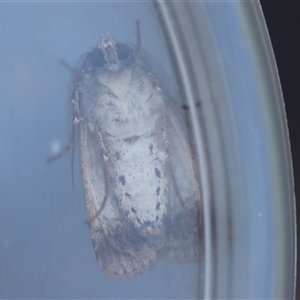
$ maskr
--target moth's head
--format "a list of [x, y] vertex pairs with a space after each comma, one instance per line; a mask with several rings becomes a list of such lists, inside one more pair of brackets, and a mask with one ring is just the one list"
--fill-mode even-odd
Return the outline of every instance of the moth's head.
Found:
[[108, 34], [109, 39], [105, 41], [102, 34], [99, 45], [88, 54], [89, 62], [92, 67], [100, 68], [106, 66], [109, 70], [113, 71], [117, 71], [123, 66], [129, 62], [134, 58], [134, 51], [129, 47], [123, 43], [120, 43], [115, 40]]

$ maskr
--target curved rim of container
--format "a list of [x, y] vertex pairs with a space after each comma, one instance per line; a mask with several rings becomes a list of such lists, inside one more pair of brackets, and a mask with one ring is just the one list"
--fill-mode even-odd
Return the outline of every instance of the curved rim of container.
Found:
[[[279, 184], [273, 194], [282, 196], [275, 197], [272, 206], [277, 217], [272, 224], [276, 232], [279, 230], [287, 235], [282, 235], [271, 245], [280, 249], [277, 254], [276, 261], [283, 261], [280, 274], [275, 274], [274, 295], [281, 297], [294, 297], [295, 293], [296, 255], [296, 233], [295, 204], [291, 158], [287, 126], [283, 101], [275, 59], [263, 15], [258, 0], [250, 3], [240, 2], [231, 2], [239, 19], [240, 24], [248, 33], [247, 38], [253, 49], [251, 60], [255, 62], [255, 68], [257, 72], [264, 80], [261, 87], [264, 93], [261, 104], [265, 121], [264, 124], [268, 129], [269, 134], [266, 143], [274, 147], [268, 149], [273, 158], [271, 170], [280, 170], [271, 179]], [[201, 3], [189, 2], [179, 3], [175, 2], [155, 1], [179, 75], [185, 97], [191, 111], [190, 115], [192, 122], [197, 153], [200, 160], [199, 164], [200, 174], [208, 174], [207, 154], [204, 145], [206, 141], [205, 136], [196, 112], [197, 92], [194, 85], [201, 82], [201, 78], [197, 77], [197, 73], [190, 72], [191, 65], [187, 56], [193, 54], [193, 58], [200, 59], [199, 48], [186, 42], [182, 48], [182, 37], [192, 35], [195, 40], [202, 38], [198, 32], [199, 26], [204, 24], [199, 21], [201, 5], [209, 5], [211, 1]], [[213, 277], [212, 236], [210, 196], [210, 186], [207, 176], [201, 176], [200, 185], [202, 190], [205, 246], [204, 267], [204, 279], [203, 298], [208, 299], [212, 298], [214, 281]], [[286, 277], [283, 282], [282, 278], [283, 272]]]

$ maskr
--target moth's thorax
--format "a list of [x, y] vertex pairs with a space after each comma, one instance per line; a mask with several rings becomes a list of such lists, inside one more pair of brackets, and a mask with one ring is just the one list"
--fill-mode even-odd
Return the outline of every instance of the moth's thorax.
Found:
[[85, 97], [88, 97], [90, 101], [83, 101], [82, 106], [83, 114], [88, 114], [92, 119], [92, 123], [99, 125], [101, 129], [114, 136], [119, 136], [128, 137], [132, 135], [141, 135], [147, 132], [152, 132], [161, 118], [161, 112], [164, 108], [164, 101], [160, 88], [155, 85], [139, 60], [135, 59], [132, 63], [124, 67], [121, 62], [118, 62], [116, 70], [112, 70], [107, 67], [93, 70], [93, 72], [87, 72], [83, 77], [81, 81], [81, 89]]

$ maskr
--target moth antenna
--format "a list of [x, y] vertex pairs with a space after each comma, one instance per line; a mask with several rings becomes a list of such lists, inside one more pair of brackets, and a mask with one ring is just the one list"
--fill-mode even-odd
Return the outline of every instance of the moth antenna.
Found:
[[59, 60], [59, 63], [63, 66], [69, 71], [72, 73], [77, 74], [78, 74], [78, 70], [77, 70], [74, 68], [64, 60], [60, 59], [62, 60]]
[[75, 89], [73, 97], [76, 97], [72, 100], [73, 110], [73, 124], [71, 136], [69, 141], [66, 147], [60, 152], [56, 155], [52, 157], [47, 160], [49, 162], [56, 160], [61, 157], [66, 153], [72, 148], [74, 147], [75, 140], [77, 129], [77, 127], [82, 118], [80, 118], [78, 103], [78, 91], [79, 90]]
[[141, 46], [141, 39], [140, 24], [140, 20], [137, 20], [136, 22], [137, 38], [137, 42], [136, 51], [135, 51], [137, 55], [139, 55]]
[[[73, 191], [74, 189], [74, 146], [76, 137], [77, 129], [79, 122], [83, 120], [80, 116], [79, 110], [78, 99], [78, 89], [75, 89], [73, 95], [74, 99], [72, 100], [73, 112], [73, 123], [71, 136], [67, 145], [63, 150], [56, 155], [46, 160], [49, 162], [53, 162], [53, 161], [58, 159], [61, 157], [71, 149], [72, 149], [71, 158], [71, 167], [72, 187]], [[61, 62], [65, 63], [69, 68], [69, 65], [63, 61]], [[78, 74], [77, 70], [75, 72]]]
[[74, 147], [72, 147], [71, 162], [71, 173], [72, 175], [71, 174], [72, 180], [72, 190], [74, 190]]
[[60, 158], [61, 157], [71, 149], [74, 148], [75, 134], [76, 129], [75, 126], [73, 126], [72, 133], [69, 141], [66, 147], [60, 152], [54, 156], [47, 159], [47, 162], [51, 163], [52, 162]]

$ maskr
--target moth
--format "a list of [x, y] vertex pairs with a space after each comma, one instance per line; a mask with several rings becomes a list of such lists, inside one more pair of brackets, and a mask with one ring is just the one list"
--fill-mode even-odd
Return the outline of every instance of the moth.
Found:
[[201, 201], [192, 149], [190, 144], [187, 126], [179, 107], [173, 103], [141, 57], [139, 46], [135, 51], [123, 43], [118, 42], [109, 35], [106, 41], [102, 35], [98, 45], [83, 56], [79, 63], [79, 71], [74, 71], [71, 101], [73, 106], [73, 127], [72, 136], [68, 146], [63, 152], [72, 147], [77, 135], [80, 153], [80, 161], [87, 219], [97, 260], [103, 272], [108, 275], [129, 278], [141, 273], [163, 258], [173, 258], [179, 261], [197, 260], [201, 257], [202, 247]]

